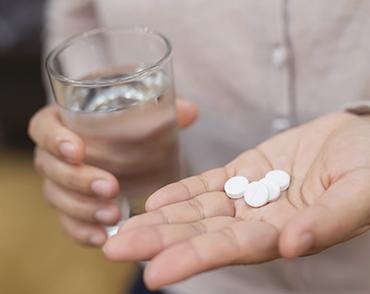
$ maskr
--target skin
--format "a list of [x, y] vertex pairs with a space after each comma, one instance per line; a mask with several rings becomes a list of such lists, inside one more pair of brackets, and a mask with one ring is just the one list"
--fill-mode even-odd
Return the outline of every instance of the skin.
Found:
[[[104, 244], [107, 238], [103, 225], [114, 225], [120, 218], [120, 212], [118, 208], [113, 202], [119, 191], [119, 185], [117, 180], [113, 175], [106, 171], [83, 163], [86, 156], [84, 142], [75, 134], [65, 127], [62, 123], [58, 113], [58, 108], [54, 105], [45, 107], [35, 114], [29, 123], [29, 135], [36, 144], [34, 163], [37, 171], [44, 177], [43, 193], [48, 203], [57, 213], [64, 232], [78, 242], [85, 245], [100, 246]], [[190, 102], [178, 99], [176, 103], [177, 120], [179, 128], [185, 128], [192, 124], [197, 118], [197, 108]], [[100, 189], [96, 189], [97, 180], [105, 184]]]
[[[343, 113], [336, 113], [318, 119], [280, 134], [264, 142], [252, 150], [247, 151], [225, 166], [169, 185], [154, 193], [146, 203], [146, 213], [132, 218], [122, 227], [116, 236], [108, 240], [103, 249], [107, 257], [114, 261], [151, 260], [145, 268], [144, 279], [149, 289], [156, 289], [185, 279], [202, 272], [230, 265], [242, 265], [266, 262], [280, 257], [291, 258], [317, 253], [327, 248], [350, 239], [366, 232], [370, 226], [370, 118]], [[245, 175], [251, 180], [259, 180], [271, 169], [284, 169], [293, 177], [289, 191], [283, 192], [280, 199], [261, 208], [252, 208], [247, 206], [242, 199], [234, 201], [228, 198], [223, 191], [223, 185], [228, 178], [235, 175]]]

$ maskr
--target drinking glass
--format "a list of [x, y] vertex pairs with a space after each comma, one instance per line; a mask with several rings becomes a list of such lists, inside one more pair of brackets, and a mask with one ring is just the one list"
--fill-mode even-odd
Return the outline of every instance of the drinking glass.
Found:
[[115, 226], [107, 227], [108, 236], [114, 235], [122, 223], [129, 217], [131, 208], [141, 202], [142, 198], [147, 196], [160, 187], [179, 178], [180, 168], [175, 105], [175, 97], [172, 67], [172, 50], [169, 41], [161, 34], [145, 28], [126, 29], [122, 28], [99, 28], [79, 35], [65, 41], [51, 52], [46, 60], [46, 66], [52, 91], [60, 112], [63, 123], [82, 138], [86, 145], [86, 155], [84, 163], [109, 171], [119, 180], [120, 190], [117, 202], [121, 210], [122, 220]]

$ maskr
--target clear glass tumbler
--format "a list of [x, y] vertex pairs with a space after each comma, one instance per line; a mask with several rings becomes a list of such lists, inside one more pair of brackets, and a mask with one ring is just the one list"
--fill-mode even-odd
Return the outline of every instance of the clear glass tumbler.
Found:
[[122, 220], [115, 226], [106, 228], [109, 236], [116, 233], [120, 224], [129, 217], [130, 211], [129, 204], [141, 202], [136, 200], [147, 196], [160, 187], [179, 178], [180, 170], [172, 66], [172, 51], [170, 43], [163, 35], [146, 29], [100, 28], [77, 36], [65, 41], [51, 52], [47, 58], [46, 64], [51, 86], [63, 123], [81, 137], [86, 145], [86, 154], [85, 163], [104, 169], [114, 174], [120, 183], [120, 194], [117, 200], [121, 208]]

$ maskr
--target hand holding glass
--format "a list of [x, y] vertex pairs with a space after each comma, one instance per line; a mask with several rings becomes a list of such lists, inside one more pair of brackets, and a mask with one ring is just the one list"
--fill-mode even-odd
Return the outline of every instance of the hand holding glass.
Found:
[[116, 201], [121, 206], [122, 220], [117, 226], [109, 227], [107, 231], [108, 235], [113, 235], [123, 221], [129, 217], [130, 212], [128, 200], [148, 195], [160, 187], [179, 178], [180, 171], [172, 67], [171, 45], [163, 35], [144, 29], [112, 29], [102, 28], [85, 33], [64, 42], [49, 54], [46, 63], [52, 89], [63, 123], [83, 139], [86, 146], [86, 155], [83, 162], [111, 172], [120, 182], [120, 193]]

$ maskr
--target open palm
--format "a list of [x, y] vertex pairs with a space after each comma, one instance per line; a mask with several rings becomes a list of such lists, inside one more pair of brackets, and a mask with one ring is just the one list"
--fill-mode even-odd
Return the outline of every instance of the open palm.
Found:
[[[145, 270], [144, 278], [149, 288], [158, 288], [184, 279], [201, 272], [228, 265], [258, 263], [271, 260], [282, 256], [290, 258], [315, 253], [335, 244], [349, 239], [366, 231], [370, 224], [370, 120], [343, 113], [327, 116], [281, 134], [244, 153], [224, 167], [208, 171], [201, 175], [188, 178], [160, 189], [149, 198], [146, 205], [147, 213], [132, 218], [122, 227], [118, 235], [110, 239], [104, 247], [105, 254], [111, 259], [117, 261], [140, 260], [151, 260]], [[251, 180], [259, 180], [271, 169], [284, 169], [292, 175], [292, 181], [289, 190], [282, 193], [280, 199], [261, 208], [252, 208], [246, 205], [243, 199], [230, 200], [223, 191], [223, 185], [228, 178], [235, 175], [244, 175]]]

